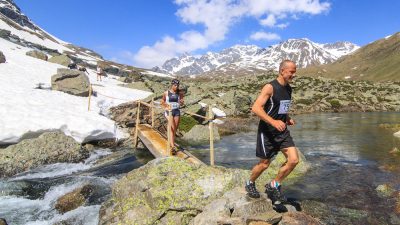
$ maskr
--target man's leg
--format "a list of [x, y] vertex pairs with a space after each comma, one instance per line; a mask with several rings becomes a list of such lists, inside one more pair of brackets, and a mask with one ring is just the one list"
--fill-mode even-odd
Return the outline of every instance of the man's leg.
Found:
[[295, 147], [291, 147], [283, 149], [280, 151], [285, 155], [286, 159], [286, 161], [281, 167], [275, 179], [274, 180], [279, 182], [280, 183], [289, 175], [299, 162], [299, 158], [297, 150]]
[[259, 198], [260, 196], [260, 195], [255, 185], [255, 181], [262, 173], [264, 171], [268, 168], [271, 161], [268, 159], [261, 159], [258, 164], [257, 164], [253, 167], [252, 172], [250, 178], [250, 180], [246, 182], [245, 188], [249, 197], [255, 198]]
[[274, 180], [273, 180], [265, 186], [266, 188], [266, 192], [268, 196], [274, 204], [279, 204], [287, 202], [287, 200], [285, 196], [281, 193], [281, 188], [280, 184], [291, 172], [296, 166], [298, 164], [299, 160], [297, 149], [294, 147], [289, 147], [281, 150], [281, 152], [285, 155], [286, 159], [286, 162], [281, 166], [277, 175]]
[[254, 166], [252, 170], [251, 176], [250, 177], [250, 181], [255, 182], [256, 180], [262, 173], [264, 171], [268, 168], [270, 164], [270, 160], [268, 159], [260, 159], [259, 163]]

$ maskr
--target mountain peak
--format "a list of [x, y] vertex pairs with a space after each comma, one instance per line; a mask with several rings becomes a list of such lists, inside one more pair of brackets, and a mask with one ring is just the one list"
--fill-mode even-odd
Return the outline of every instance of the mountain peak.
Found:
[[[342, 56], [350, 53], [359, 47], [349, 42], [338, 42], [330, 44], [320, 44], [313, 42], [307, 38], [300, 39], [289, 39], [264, 49], [254, 45], [237, 45], [224, 49], [219, 53], [208, 52], [200, 57], [194, 57], [187, 54], [185, 57], [174, 58], [166, 61], [158, 70], [169, 74], [190, 75], [198, 75], [220, 69], [227, 71], [233, 71], [237, 69], [243, 70], [256, 68], [263, 70], [277, 70], [280, 62], [284, 59], [290, 59], [296, 62], [299, 68], [303, 68], [312, 65], [324, 64], [333, 62]], [[235, 69], [230, 69], [226, 67], [234, 67]]]
[[19, 7], [15, 4], [13, 0], [0, 0], [0, 13], [4, 16], [13, 21], [21, 26], [26, 27], [32, 30], [38, 30], [39, 28], [26, 16], [22, 13]]

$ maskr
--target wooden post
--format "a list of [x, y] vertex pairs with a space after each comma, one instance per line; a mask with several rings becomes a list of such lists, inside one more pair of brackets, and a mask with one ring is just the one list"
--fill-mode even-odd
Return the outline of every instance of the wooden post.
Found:
[[171, 110], [168, 110], [168, 118], [167, 133], [167, 137], [168, 141], [167, 146], [167, 155], [169, 156], [173, 155], [171, 153], [172, 132], [171, 128], [172, 130], [172, 114]]
[[140, 123], [140, 101], [137, 101], [137, 108], [136, 123], [135, 125], [136, 127], [134, 135], [134, 146], [136, 149], [138, 142], [138, 127]]
[[88, 111], [90, 111], [91, 96], [92, 94], [92, 86], [93, 85], [89, 84], [89, 89], [88, 104]]
[[151, 127], [154, 128], [154, 98], [153, 96], [151, 103]]
[[213, 114], [211, 105], [209, 105], [209, 123], [210, 139], [210, 165], [213, 166], [214, 166], [214, 140], [213, 123]]

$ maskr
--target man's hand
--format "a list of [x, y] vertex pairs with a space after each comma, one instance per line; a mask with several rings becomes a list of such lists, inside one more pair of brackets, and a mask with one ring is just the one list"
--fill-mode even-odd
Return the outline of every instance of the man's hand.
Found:
[[184, 101], [185, 100], [181, 99], [180, 98], [179, 103], [182, 107], [184, 105]]
[[290, 120], [286, 123], [290, 126], [291, 126], [295, 125], [295, 121], [292, 119], [288, 119]]
[[271, 125], [277, 129], [277, 130], [281, 132], [285, 130], [286, 128], [286, 124], [280, 120], [276, 120], [272, 121]]

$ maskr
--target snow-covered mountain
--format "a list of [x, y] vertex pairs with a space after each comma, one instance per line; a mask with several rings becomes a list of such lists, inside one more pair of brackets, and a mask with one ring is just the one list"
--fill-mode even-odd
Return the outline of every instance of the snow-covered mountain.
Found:
[[236, 45], [230, 48], [225, 49], [218, 53], [209, 52], [201, 57], [195, 57], [186, 53], [179, 57], [168, 60], [160, 67], [152, 68], [156, 71], [172, 74], [187, 75], [198, 75], [206, 73], [220, 73], [225, 71], [250, 70], [256, 69], [259, 70], [277, 70], [280, 61], [284, 59], [290, 59], [295, 61], [299, 68], [304, 68], [310, 65], [315, 65], [331, 63], [335, 61], [342, 56], [351, 53], [360, 47], [349, 42], [338, 42], [330, 44], [321, 44], [313, 42], [305, 38], [301, 39], [291, 39], [269, 47], [264, 49], [254, 45]]

